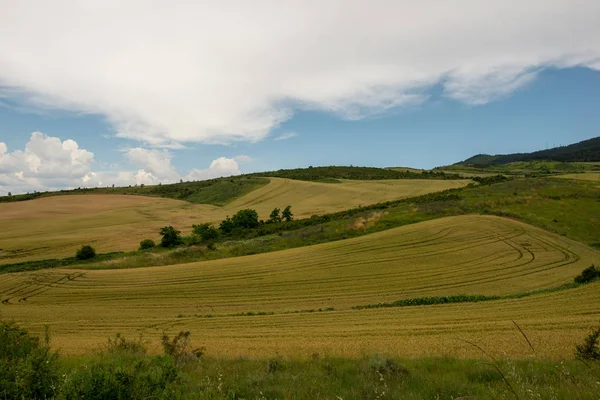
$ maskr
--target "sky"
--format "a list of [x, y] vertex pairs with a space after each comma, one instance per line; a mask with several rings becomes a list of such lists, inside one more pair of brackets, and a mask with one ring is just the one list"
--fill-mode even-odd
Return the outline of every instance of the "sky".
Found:
[[534, 151], [600, 136], [600, 2], [594, 0], [414, 1], [398, 0], [248, 1], [66, 1], [0, 0], [0, 195], [78, 187], [169, 183], [184, 180], [200, 180], [251, 172], [322, 165], [403, 166], [430, 168], [460, 161], [478, 153], [496, 154]]

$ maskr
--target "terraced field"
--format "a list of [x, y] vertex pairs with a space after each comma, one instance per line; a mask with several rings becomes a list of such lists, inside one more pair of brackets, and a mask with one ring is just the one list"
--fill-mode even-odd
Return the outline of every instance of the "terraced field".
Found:
[[570, 282], [583, 269], [600, 261], [600, 253], [576, 242], [512, 220], [488, 216], [462, 216], [434, 220], [348, 240], [266, 254], [182, 265], [126, 270], [85, 271], [65, 269], [3, 275], [0, 281], [0, 311], [4, 319], [13, 319], [40, 333], [46, 323], [53, 333], [53, 343], [67, 353], [84, 353], [104, 343], [107, 337], [118, 332], [131, 336], [141, 333], [156, 347], [160, 333], [190, 329], [198, 343], [206, 346], [210, 354], [223, 357], [256, 356], [325, 354], [355, 356], [376, 351], [406, 356], [451, 355], [474, 357], [476, 350], [455, 338], [473, 340], [495, 353], [506, 352], [512, 356], [527, 355], [530, 350], [510, 320], [516, 320], [532, 341], [538, 355], [553, 357], [572, 357], [573, 347], [600, 318], [599, 283], [516, 299], [429, 306], [355, 310], [355, 306], [419, 297], [458, 294], [506, 295], [551, 288]]
[[297, 218], [347, 209], [356, 206], [423, 194], [466, 185], [470, 181], [416, 180], [369, 181], [349, 181], [333, 184], [297, 181], [273, 178], [270, 183], [223, 207], [193, 204], [164, 198], [120, 195], [101, 195], [57, 196], [22, 202], [0, 204], [0, 263], [11, 263], [29, 260], [72, 256], [82, 244], [92, 243], [100, 253], [135, 250], [142, 239], [149, 238], [157, 239], [159, 228], [166, 225], [173, 225], [186, 233], [190, 231], [192, 225], [201, 222], [218, 222], [242, 208], [255, 208], [261, 217], [266, 219], [273, 208], [290, 205]]

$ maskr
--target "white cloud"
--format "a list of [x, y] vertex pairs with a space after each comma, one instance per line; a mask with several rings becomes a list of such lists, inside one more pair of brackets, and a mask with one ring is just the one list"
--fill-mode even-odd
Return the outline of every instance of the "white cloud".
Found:
[[287, 133], [282, 133], [282, 134], [274, 138], [273, 140], [278, 141], [283, 140], [287, 140], [295, 137], [298, 136], [295, 132], [285, 132]]
[[167, 181], [175, 181], [179, 179], [179, 175], [172, 163], [172, 154], [167, 150], [163, 150], [139, 148], [133, 148], [128, 150], [126, 155], [130, 162], [139, 168], [143, 168], [145, 170], [139, 172], [138, 174], [145, 183], [156, 178], [157, 179]]
[[183, 180], [190, 181], [211, 179], [213, 178], [240, 175], [241, 173], [238, 162], [234, 159], [222, 157], [218, 157], [220, 158], [213, 160], [208, 169], [201, 170], [197, 169], [192, 170]]
[[180, 175], [172, 164], [172, 154], [167, 150], [136, 148], [128, 149], [125, 153], [125, 159], [137, 167], [137, 171], [122, 170], [111, 164], [109, 170], [94, 170], [94, 154], [84, 149], [80, 149], [75, 141], [68, 139], [63, 141], [56, 137], [51, 137], [39, 132], [33, 132], [24, 150], [17, 150], [10, 152], [6, 144], [0, 141], [0, 196], [11, 192], [15, 194], [36, 191], [44, 191], [88, 187], [142, 185], [155, 185], [161, 183], [173, 183], [183, 179], [188, 181], [195, 180], [202, 180], [242, 174], [238, 162], [248, 162], [252, 159], [246, 155], [240, 155], [234, 158], [219, 157], [213, 161], [207, 169], [195, 169], [185, 176]]
[[591, 0], [508, 0], [502, 1], [460, 0], [455, 2], [392, 0], [328, 0], [320, 2], [261, 0], [256, 1], [188, 2], [155, 1], [150, 3], [142, 0], [89, 2], [60, 0], [50, 2], [25, 0], [3, 5], [0, 20], [0, 84], [27, 97], [34, 104], [103, 114], [116, 125], [120, 136], [137, 139], [148, 147], [161, 146], [172, 148], [187, 142], [225, 143], [237, 140], [256, 141], [265, 138], [271, 129], [292, 116], [294, 108], [323, 109], [351, 119], [426, 100], [428, 88], [441, 81], [445, 96], [471, 104], [480, 104], [507, 95], [533, 80], [539, 67], [586, 65], [597, 69], [600, 56], [600, 2]]
[[240, 163], [245, 163], [250, 162], [253, 160], [250, 156], [246, 155], [239, 155], [234, 157], [235, 160]]
[[72, 140], [61, 141], [58, 137], [51, 137], [39, 132], [33, 132], [24, 150], [16, 150], [10, 153], [5, 143], [0, 143], [0, 191], [5, 192], [12, 191], [17, 192], [37, 190], [41, 191], [56, 188], [78, 186], [84, 178], [91, 173], [91, 167], [94, 161], [94, 154], [84, 149], [80, 149], [77, 143]]

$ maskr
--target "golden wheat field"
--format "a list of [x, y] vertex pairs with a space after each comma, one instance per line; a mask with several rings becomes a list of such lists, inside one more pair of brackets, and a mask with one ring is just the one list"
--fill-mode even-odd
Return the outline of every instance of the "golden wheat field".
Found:
[[223, 207], [193, 204], [176, 200], [151, 197], [119, 195], [97, 195], [48, 197], [30, 201], [0, 204], [0, 264], [32, 260], [72, 256], [82, 244], [92, 244], [100, 253], [135, 250], [141, 240], [148, 238], [158, 239], [161, 226], [172, 225], [186, 233], [190, 233], [192, 225], [202, 222], [218, 222], [242, 208], [255, 208], [262, 219], [267, 219], [273, 208], [291, 205], [296, 218], [308, 217], [312, 215], [344, 210], [352, 207], [418, 195], [452, 188], [464, 186], [470, 181], [416, 180], [366, 181], [345, 181], [335, 184], [309, 182], [272, 178], [270, 183]]
[[600, 182], [600, 172], [587, 172], [583, 173], [567, 174], [562, 175], [554, 176], [558, 178], [571, 179], [581, 180], [592, 181]]
[[[102, 345], [109, 336], [119, 333], [132, 337], [140, 334], [155, 347], [162, 332], [191, 331], [197, 344], [206, 346], [209, 354], [221, 357], [268, 357], [277, 354], [308, 356], [314, 353], [333, 355], [356, 356], [378, 352], [408, 357], [449, 355], [469, 357], [479, 356], [476, 349], [457, 339], [462, 338], [476, 342], [495, 354], [505, 353], [511, 356], [524, 356], [531, 351], [512, 321], [516, 321], [527, 334], [539, 355], [553, 358], [573, 356], [573, 347], [600, 318], [599, 283], [517, 299], [429, 306], [353, 310], [354, 306], [418, 297], [458, 294], [506, 295], [553, 287], [569, 282], [586, 267], [600, 261], [600, 253], [574, 241], [513, 220], [490, 216], [459, 216], [424, 222], [347, 240], [265, 254], [171, 266], [122, 270], [89, 270], [61, 269], [1, 275], [0, 284], [0, 312], [3, 319], [13, 319], [36, 332], [42, 332], [45, 324], [51, 328], [54, 346], [69, 354], [86, 353]], [[269, 315], [246, 315], [260, 312]]]

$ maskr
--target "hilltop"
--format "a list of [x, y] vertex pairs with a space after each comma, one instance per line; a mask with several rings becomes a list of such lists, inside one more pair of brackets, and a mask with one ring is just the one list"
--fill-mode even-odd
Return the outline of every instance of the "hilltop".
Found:
[[566, 146], [562, 146], [544, 150], [528, 153], [518, 153], [498, 155], [479, 154], [453, 165], [463, 165], [484, 167], [485, 166], [506, 164], [516, 162], [537, 161], [542, 160], [564, 162], [595, 162], [600, 161], [600, 137], [594, 138]]

